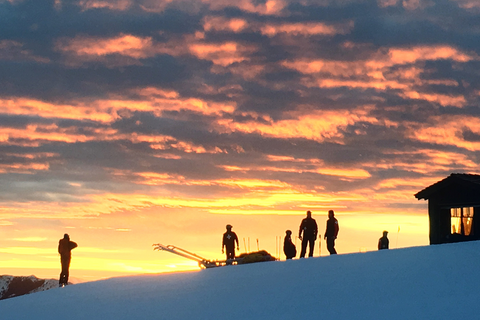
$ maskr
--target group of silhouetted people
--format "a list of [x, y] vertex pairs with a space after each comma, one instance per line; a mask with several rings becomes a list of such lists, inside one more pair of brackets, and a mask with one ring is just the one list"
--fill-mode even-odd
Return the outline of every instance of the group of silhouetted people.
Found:
[[[300, 225], [298, 238], [302, 241], [301, 248], [300, 258], [304, 258], [307, 250], [307, 246], [309, 246], [309, 257], [313, 256], [315, 244], [318, 232], [318, 227], [316, 221], [312, 217], [311, 211], [307, 211], [307, 217], [303, 219]], [[327, 243], [327, 248], [330, 254], [336, 254], [335, 245], [335, 240], [337, 237], [339, 229], [338, 221], [334, 216], [334, 210], [329, 210], [324, 237]], [[239, 243], [237, 235], [232, 231], [232, 227], [229, 223], [226, 227], [227, 231], [223, 234], [222, 245], [222, 253], [226, 253], [227, 264], [233, 259], [235, 258], [235, 244], [238, 251], [239, 249]], [[297, 253], [296, 248], [291, 238], [292, 231], [287, 229], [283, 248], [287, 259], [291, 259], [295, 257]]]
[[[308, 256], [313, 258], [315, 243], [318, 233], [318, 226], [316, 222], [312, 217], [311, 211], [307, 211], [307, 217], [303, 219], [300, 225], [298, 238], [302, 241], [301, 246], [300, 258], [304, 258], [307, 251], [307, 245], [309, 248]], [[326, 241], [328, 250], [330, 254], [337, 254], [335, 247], [335, 243], [339, 230], [338, 220], [335, 218], [333, 210], [329, 210], [324, 237]], [[222, 245], [222, 253], [226, 253], [227, 265], [230, 260], [235, 258], [235, 244], [238, 251], [239, 249], [239, 241], [237, 235], [232, 231], [232, 227], [229, 223], [226, 227], [227, 231], [223, 234]], [[291, 238], [292, 232], [291, 230], [287, 230], [285, 235], [283, 248], [286, 259], [293, 259], [297, 253], [296, 247]]]
[[[301, 246], [300, 258], [304, 258], [307, 250], [307, 246], [309, 247], [309, 251], [308, 256], [313, 257], [315, 242], [317, 238], [318, 231], [318, 227], [316, 221], [312, 217], [311, 211], [307, 211], [307, 217], [303, 219], [300, 225], [298, 238], [302, 241]], [[327, 244], [327, 248], [330, 254], [336, 254], [335, 245], [335, 240], [337, 237], [339, 231], [339, 227], [338, 220], [334, 216], [334, 211], [329, 209], [328, 215], [328, 219], [326, 224], [326, 228], [324, 238]], [[290, 248], [288, 256], [284, 249], [285, 254], [289, 260], [295, 256], [290, 255], [292, 251]], [[287, 230], [287, 235], [290, 231], [290, 236], [292, 231]], [[291, 246], [289, 243], [289, 249]], [[291, 243], [291, 236], [290, 240]]]

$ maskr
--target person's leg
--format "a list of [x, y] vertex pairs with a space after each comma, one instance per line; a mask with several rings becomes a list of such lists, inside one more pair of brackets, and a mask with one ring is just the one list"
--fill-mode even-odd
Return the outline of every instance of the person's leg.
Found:
[[308, 243], [307, 239], [303, 238], [302, 240], [300, 258], [304, 258], [305, 257], [307, 244]]
[[226, 253], [227, 264], [231, 264], [231, 260], [229, 263], [228, 260], [234, 259], [234, 249], [227, 248]]
[[60, 287], [64, 285], [64, 275], [63, 270], [60, 274], [59, 281], [59, 285]]
[[309, 239], [309, 257], [313, 257], [314, 250], [315, 244], [315, 238], [311, 238], [313, 239]]
[[64, 266], [62, 266], [62, 269], [64, 269], [64, 284], [66, 285], [68, 284], [69, 274], [69, 270], [71, 259], [71, 257], [67, 257], [64, 262]]
[[327, 248], [330, 254], [337, 254], [337, 253], [334, 247], [335, 245], [335, 240], [332, 236], [332, 238], [327, 238]]
[[59, 284], [60, 286], [65, 285], [68, 283], [69, 267], [70, 263], [70, 259], [67, 257], [61, 257], [61, 265], [62, 269], [60, 275]]

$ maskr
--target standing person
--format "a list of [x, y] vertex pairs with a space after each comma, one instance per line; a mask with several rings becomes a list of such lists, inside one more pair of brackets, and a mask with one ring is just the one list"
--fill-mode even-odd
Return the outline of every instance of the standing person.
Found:
[[378, 250], [389, 249], [389, 239], [387, 238], [388, 232], [389, 231], [383, 231], [383, 236], [379, 239], [378, 246]]
[[223, 234], [222, 247], [222, 253], [224, 253], [224, 247], [226, 250], [226, 259], [234, 259], [235, 257], [235, 241], [237, 245], [237, 250], [239, 250], [239, 243], [238, 238], [235, 232], [231, 231], [232, 227], [230, 224], [226, 225], [226, 229], [227, 231]]
[[335, 240], [337, 237], [339, 229], [338, 221], [334, 216], [334, 212], [333, 210], [329, 210], [328, 215], [329, 219], [327, 221], [326, 225], [326, 229], [324, 237], [325, 240], [326, 238], [327, 248], [330, 254], [337, 254], [336, 250], [335, 249]]
[[[316, 222], [311, 216], [311, 211], [307, 211], [307, 217], [302, 220], [299, 230], [299, 238], [302, 242], [302, 246], [300, 256], [300, 258], [304, 258], [306, 253], [307, 243], [309, 246], [309, 257], [313, 257], [314, 246], [318, 231], [318, 227]], [[303, 237], [301, 236], [303, 232]]]
[[64, 238], [59, 240], [58, 251], [61, 257], [61, 264], [62, 268], [59, 281], [59, 286], [62, 287], [68, 284], [69, 273], [69, 269], [71, 260], [71, 250], [77, 247], [77, 243], [70, 241], [70, 238], [68, 234], [64, 234]]
[[286, 230], [286, 235], [284, 239], [284, 247], [283, 249], [286, 256], [286, 259], [291, 259], [295, 257], [296, 255], [296, 248], [292, 241], [291, 237], [292, 231], [290, 230]]

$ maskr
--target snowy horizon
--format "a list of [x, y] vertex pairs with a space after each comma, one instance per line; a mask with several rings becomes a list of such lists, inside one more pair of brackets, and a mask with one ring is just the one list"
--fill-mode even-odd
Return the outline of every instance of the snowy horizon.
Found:
[[[69, 318], [69, 320], [124, 319], [219, 319], [226, 316], [230, 319], [431, 319], [474, 318], [480, 311], [480, 306], [472, 303], [479, 295], [480, 276], [472, 271], [472, 267], [480, 262], [480, 241], [389, 250], [284, 261], [279, 261], [222, 267], [198, 271], [122, 277], [84, 283], [1, 301], [0, 306], [5, 319], [53, 320]], [[65, 312], [58, 312], [59, 302], [68, 308]]]

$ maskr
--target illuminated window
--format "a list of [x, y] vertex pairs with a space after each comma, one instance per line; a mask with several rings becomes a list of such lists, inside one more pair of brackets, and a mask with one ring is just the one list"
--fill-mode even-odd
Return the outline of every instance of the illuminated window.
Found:
[[470, 236], [473, 219], [474, 212], [473, 207], [464, 207], [462, 208], [451, 208], [451, 220], [452, 234], [461, 234], [466, 236]]

